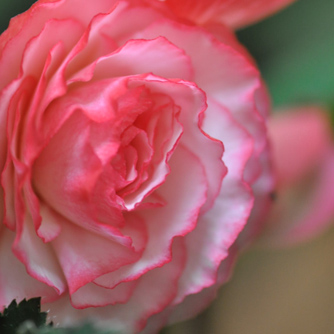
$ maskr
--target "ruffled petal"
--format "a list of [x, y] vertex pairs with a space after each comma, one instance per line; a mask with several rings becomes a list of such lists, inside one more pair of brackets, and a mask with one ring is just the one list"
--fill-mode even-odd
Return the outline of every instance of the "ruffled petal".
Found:
[[[87, 27], [93, 16], [103, 13], [108, 13], [114, 7], [117, 2], [116, 0], [100, 0], [93, 3], [88, 3], [84, 6], [81, 6], [80, 0], [71, 0], [67, 1], [59, 0], [40, 0], [33, 5], [29, 10], [13, 18], [10, 22], [9, 28], [0, 36], [0, 56], [1, 54], [0, 71], [3, 73], [0, 88], [1, 89], [16, 77], [19, 73], [21, 60], [20, 58], [27, 43], [35, 36], [39, 34], [46, 22], [53, 20], [59, 20], [70, 19], [74, 20]], [[71, 38], [71, 34], [62, 34], [67, 38]], [[81, 8], [80, 12], [77, 8]]]
[[13, 251], [19, 260], [25, 264], [28, 273], [37, 280], [46, 284], [55, 289], [59, 295], [67, 290], [67, 286], [61, 269], [53, 252], [52, 248], [49, 244], [45, 244], [36, 234], [31, 218], [26, 216], [21, 233], [17, 233], [15, 241], [13, 245]]
[[199, 24], [204, 24], [208, 22], [216, 22], [223, 23], [233, 28], [239, 28], [248, 25], [264, 18], [272, 14], [293, 2], [295, 0], [272, 0], [270, 1], [262, 0], [198, 0], [194, 1], [190, 0], [159, 0], [166, 3], [171, 8], [174, 13], [183, 18], [185, 18]]
[[[136, 263], [141, 256], [142, 248], [136, 249], [133, 247], [125, 246], [107, 238], [89, 231], [63, 219], [62, 224], [62, 232], [52, 243], [56, 255], [65, 275], [69, 289], [71, 295], [80, 288], [91, 282], [98, 277], [110, 272], [114, 271], [131, 263]], [[141, 227], [139, 230], [140, 232], [138, 236], [142, 238], [145, 228]], [[133, 224], [137, 224], [141, 221], [133, 220]], [[128, 225], [131, 226], [131, 222], [128, 218]]]
[[[252, 137], [257, 139], [254, 142], [252, 168], [248, 168], [246, 177], [249, 182], [254, 181], [260, 172], [260, 166], [256, 166], [256, 159], [263, 150], [267, 143], [264, 118], [268, 111], [270, 105], [259, 103], [266, 94], [263, 90], [259, 73], [252, 62], [250, 62], [247, 54], [237, 52], [228, 45], [223, 44], [217, 40], [210, 34], [204, 30], [200, 30], [196, 27], [188, 26], [166, 20], [151, 25], [139, 35], [144, 38], [153, 38], [157, 35], [163, 35], [176, 45], [183, 48], [188, 56], [190, 56], [194, 70], [194, 80], [200, 89], [202, 89], [213, 100], [229, 110], [231, 115]], [[206, 61], [210, 58], [210, 62]]]
[[[25, 298], [42, 297], [42, 302], [51, 302], [57, 299], [59, 296], [56, 290], [52, 287], [39, 281], [28, 274], [25, 267], [14, 255], [11, 248], [15, 238], [15, 234], [4, 227], [0, 231], [0, 266], [2, 269], [0, 275], [0, 310], [5, 305], [9, 305], [13, 299], [19, 301]], [[44, 258], [48, 255], [39, 255]]]
[[[227, 166], [228, 172], [223, 181], [223, 185], [219, 195], [216, 200], [214, 206], [205, 214], [200, 217], [198, 224], [195, 230], [185, 237], [188, 253], [188, 261], [184, 272], [180, 280], [178, 298], [174, 303], [179, 303], [187, 295], [196, 293], [213, 284], [216, 280], [217, 269], [221, 261], [228, 256], [228, 250], [245, 224], [249, 215], [253, 202], [253, 198], [251, 194], [249, 186], [243, 181], [243, 177], [245, 166], [252, 153], [253, 141], [249, 134], [235, 122], [228, 111], [209, 100], [209, 106], [203, 122], [204, 129], [214, 137], [223, 141], [225, 145], [225, 152], [223, 159]], [[198, 246], [201, 250], [200, 254], [197, 252]]]
[[149, 73], [166, 78], [180, 78], [191, 81], [192, 77], [192, 71], [191, 62], [188, 56], [184, 52], [182, 48], [178, 48], [162, 35], [156, 34], [153, 40], [138, 39], [129, 41], [123, 46], [112, 54], [99, 59], [94, 70], [94, 80], [100, 80], [106, 78]]
[[220, 139], [209, 133], [209, 136], [203, 129], [203, 120], [207, 108], [206, 97], [203, 91], [193, 84], [182, 80], [168, 80], [152, 76], [149, 76], [145, 86], [152, 92], [159, 92], [171, 97], [175, 106], [179, 108], [178, 121], [183, 126], [183, 132], [180, 138], [179, 143], [184, 146], [196, 156], [200, 159], [204, 169], [208, 185], [207, 194], [207, 201], [200, 211], [203, 213], [208, 210], [213, 204], [220, 190], [223, 178], [226, 174], [226, 168], [222, 160], [224, 149], [223, 145]]
[[[195, 228], [199, 212], [206, 199], [206, 195], [207, 185], [202, 164], [197, 157], [186, 149], [179, 146], [173, 155], [169, 163], [172, 172], [168, 176], [168, 182], [165, 182], [157, 191], [160, 196], [165, 200], [166, 204], [164, 207], [145, 209], [138, 211], [138, 215], [145, 221], [148, 235], [148, 241], [145, 249], [140, 259], [134, 264], [129, 266], [125, 266], [117, 271], [101, 277], [94, 281], [98, 284], [111, 288], [124, 281], [137, 279], [145, 273], [153, 269], [161, 266], [171, 261], [172, 256], [170, 247], [173, 239], [177, 236], [185, 235]], [[178, 197], [175, 196], [175, 185], [178, 185]], [[192, 182], [195, 178], [196, 183]]]
[[139, 282], [135, 281], [121, 283], [112, 289], [105, 288], [98, 285], [94, 283], [88, 283], [78, 290], [71, 295], [71, 302], [74, 307], [79, 309], [83, 309], [89, 307], [101, 307], [110, 305], [121, 304], [128, 302]]
[[183, 245], [181, 240], [175, 239], [173, 243], [173, 253], [178, 254], [169, 263], [148, 272], [140, 279], [134, 293], [126, 304], [121, 304], [90, 309], [77, 310], [71, 307], [67, 297], [62, 298], [58, 301], [43, 306], [44, 310], [49, 310], [48, 315], [49, 319], [56, 323], [60, 322], [65, 326], [80, 322], [89, 319], [95, 320], [100, 327], [111, 328], [116, 331], [132, 334], [137, 333], [144, 328], [149, 317], [164, 310], [171, 302], [176, 294], [177, 286], [177, 282], [182, 271], [186, 259]]
[[237, 248], [232, 246], [229, 251], [229, 256], [227, 257], [221, 262], [215, 278], [215, 283], [201, 290], [200, 292], [186, 296], [182, 303], [174, 305], [169, 310], [169, 318], [168, 323], [171, 324], [186, 320], [197, 315], [200, 312], [212, 302], [216, 296], [219, 288], [230, 279], [238, 254]]

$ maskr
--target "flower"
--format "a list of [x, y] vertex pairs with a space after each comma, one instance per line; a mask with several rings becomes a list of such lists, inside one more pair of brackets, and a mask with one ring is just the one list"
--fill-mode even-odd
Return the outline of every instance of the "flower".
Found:
[[269, 137], [272, 143], [273, 159], [277, 180], [277, 197], [271, 211], [261, 240], [262, 244], [279, 247], [292, 245], [309, 239], [322, 232], [333, 223], [334, 213], [334, 182], [332, 174], [334, 166], [334, 149], [329, 120], [325, 110], [321, 106], [311, 105], [291, 108], [279, 111], [272, 116], [268, 124]]
[[158, 0], [164, 2], [179, 16], [190, 20], [198, 24], [221, 23], [233, 28], [239, 28], [253, 23], [280, 10], [291, 3], [295, 1], [295, 0], [224, 0], [198, 0], [194, 1], [190, 0]]
[[229, 31], [215, 31], [216, 36], [201, 28], [178, 21], [163, 4], [136, 0], [131, 1], [97, 0], [86, 2], [79, 0], [39, 0], [26, 12], [12, 19], [9, 27], [0, 38], [1, 108], [0, 157], [3, 209], [0, 238], [0, 283], [0, 305], [8, 305], [12, 300], [40, 296], [54, 323], [65, 325], [91, 317], [101, 325], [126, 333], [153, 332], [165, 324], [188, 316], [201, 310], [212, 298], [218, 286], [228, 278], [237, 250], [245, 244], [235, 241], [248, 220], [254, 201], [253, 191], [260, 204], [253, 211], [245, 242], [257, 231], [262, 210], [267, 206], [272, 185], [265, 123], [268, 111], [268, 99], [258, 72], [242, 47], [235, 49], [236, 42]]

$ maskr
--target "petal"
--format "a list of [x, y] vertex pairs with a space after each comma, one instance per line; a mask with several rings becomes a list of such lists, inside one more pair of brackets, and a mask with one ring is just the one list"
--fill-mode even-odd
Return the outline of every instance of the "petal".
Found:
[[109, 207], [113, 214], [108, 217], [113, 219], [103, 226], [103, 222], [99, 222], [92, 197], [94, 188], [98, 178], [102, 171], [102, 165], [100, 161], [89, 144], [89, 132], [90, 128], [89, 121], [80, 112], [76, 112], [69, 119], [40, 155], [33, 167], [33, 182], [39, 196], [46, 203], [53, 209], [73, 222], [79, 225], [103, 234], [108, 234], [109, 237], [129, 245], [129, 239], [121, 235], [116, 227], [123, 224], [123, 219], [119, 208]]
[[112, 289], [108, 289], [97, 285], [93, 283], [89, 283], [82, 287], [71, 295], [71, 302], [74, 307], [79, 309], [83, 309], [89, 307], [99, 307], [117, 304], [121, 303], [122, 304], [128, 302], [131, 297], [138, 282], [136, 281], [121, 283]]
[[268, 124], [268, 130], [272, 143], [274, 156], [273, 157], [279, 186], [288, 186], [303, 179], [310, 170], [315, 168], [324, 155], [326, 154], [331, 144], [331, 132], [328, 118], [321, 108], [314, 106], [309, 106], [305, 107], [300, 107], [275, 113]]
[[182, 124], [183, 129], [183, 133], [179, 143], [184, 146], [201, 160], [208, 184], [207, 197], [207, 203], [201, 208], [202, 212], [207, 211], [212, 205], [220, 190], [223, 178], [226, 173], [226, 169], [221, 160], [224, 149], [219, 137], [218, 140], [213, 136], [208, 136], [202, 129], [202, 121], [207, 106], [204, 93], [191, 83], [183, 81], [170, 81], [152, 76], [149, 76], [145, 86], [153, 92], [159, 92], [171, 97], [174, 104], [181, 110], [177, 120]]
[[27, 216], [22, 227], [22, 232], [16, 234], [16, 238], [13, 247], [13, 252], [17, 257], [26, 267], [29, 274], [37, 280], [46, 284], [55, 289], [60, 296], [67, 288], [65, 280], [61, 269], [50, 245], [51, 244], [45, 244], [36, 234], [32, 220], [29, 216]]
[[[200, 292], [186, 296], [184, 300], [179, 304], [173, 305], [173, 306], [169, 315], [169, 319], [168, 323], [171, 324], [186, 320], [191, 318], [195, 316], [211, 303], [214, 299], [220, 286], [225, 283], [229, 280], [232, 274], [236, 260], [238, 255], [237, 248], [232, 246], [229, 251], [229, 254], [221, 263], [218, 270], [215, 283], [201, 290]], [[177, 298], [174, 302], [177, 302]]]
[[[260, 172], [260, 166], [256, 165], [258, 157], [267, 145], [266, 126], [264, 118], [268, 112], [268, 104], [259, 103], [265, 95], [259, 73], [247, 55], [237, 52], [229, 46], [222, 43], [213, 37], [214, 36], [204, 30], [192, 26], [188, 26], [166, 20], [163, 20], [150, 25], [147, 29], [140, 33], [140, 37], [147, 38], [152, 38], [158, 35], [166, 36], [169, 40], [177, 46], [181, 47], [191, 59], [194, 70], [194, 80], [200, 89], [202, 89], [207, 94], [209, 104], [211, 99], [229, 110], [232, 116], [240, 125], [244, 126], [246, 131], [254, 138], [254, 149], [252, 161], [253, 166], [247, 169], [247, 173], [245, 177], [250, 182], [254, 181], [258, 176]], [[210, 58], [210, 62], [206, 60]]]
[[202, 216], [201, 216], [195, 229], [185, 237], [188, 257], [185, 269], [180, 280], [178, 294], [174, 302], [179, 303], [188, 295], [200, 292], [203, 288], [208, 287], [215, 283], [218, 268], [222, 260], [228, 256], [229, 249], [235, 241], [247, 222], [253, 205], [253, 197], [249, 188], [241, 180], [228, 178], [228, 174], [224, 180], [222, 189], [220, 194], [217, 198], [215, 204], [212, 209]]
[[[116, 270], [136, 261], [140, 258], [142, 249], [136, 250], [134, 248], [126, 247], [93, 232], [84, 229], [64, 220], [61, 222], [62, 230], [61, 234], [52, 242], [54, 249], [67, 281], [70, 294], [72, 294], [80, 288], [100, 276]], [[127, 223], [129, 226], [141, 223], [137, 221], [128, 219]], [[145, 231], [143, 226], [141, 226], [139, 235]]]
[[[84, 198], [86, 193], [93, 187], [101, 170], [101, 165], [99, 160], [95, 155], [91, 148], [86, 145], [90, 123], [77, 112], [67, 122], [44, 150], [34, 165], [33, 170], [33, 182], [40, 197], [54, 209], [76, 222], [84, 221], [83, 217], [74, 217], [81, 212], [85, 213], [85, 204], [79, 201], [80, 197]], [[82, 209], [74, 207], [81, 205]], [[73, 133], [79, 134], [73, 137]], [[77, 154], [73, 155], [74, 151]]]
[[[81, 80], [88, 81], [92, 73], [92, 69], [97, 60], [102, 56], [110, 54], [118, 48], [121, 48], [128, 43], [137, 39], [136, 33], [161, 16], [159, 13], [152, 8], [146, 7], [141, 7], [134, 5], [133, 9], [131, 3], [123, 1], [117, 3], [113, 9], [107, 14], [98, 15], [93, 18], [82, 39], [71, 53], [72, 54], [67, 73], [72, 81], [77, 80], [81, 76]], [[153, 63], [148, 61], [144, 66], [158, 64], [161, 66], [157, 60], [158, 56]], [[142, 51], [139, 47], [135, 52], [140, 60]], [[136, 68], [136, 62], [130, 62], [127, 66]], [[174, 62], [177, 60], [173, 57], [166, 57], [166, 59]], [[185, 66], [181, 71], [187, 71], [187, 66]], [[101, 51], [101, 45], [105, 46]], [[172, 65], [169, 70], [173, 71]], [[173, 56], [178, 56], [175, 52]], [[127, 24], [131, 21], [131, 25]], [[149, 56], [148, 52], [145, 56]], [[89, 66], [91, 62], [93, 66]], [[157, 50], [158, 54], [161, 51]], [[162, 58], [165, 55], [161, 54]], [[143, 64], [138, 65], [143, 66]]]
[[272, 1], [261, 0], [196, 0], [196, 2], [189, 0], [161, 0], [164, 2], [179, 16], [186, 18], [199, 24], [204, 24], [208, 22], [218, 22], [223, 23], [233, 28], [238, 28], [255, 22], [267, 16], [271, 15], [294, 1], [295, 0], [270, 0]]
[[51, 302], [59, 297], [55, 289], [30, 276], [27, 272], [25, 267], [14, 255], [11, 249], [15, 236], [15, 234], [4, 227], [2, 227], [0, 233], [0, 266], [2, 269], [0, 275], [0, 308], [11, 303], [13, 299], [19, 301], [25, 298], [42, 297], [42, 302]]
[[236, 240], [237, 247], [241, 250], [245, 249], [261, 235], [266, 228], [268, 221], [268, 216], [272, 207], [274, 204], [274, 197], [276, 184], [275, 179], [273, 176], [273, 170], [271, 156], [271, 150], [268, 144], [258, 158], [260, 165], [260, 173], [257, 179], [252, 184], [252, 189], [254, 197], [254, 205], [247, 223], [245, 227]]
[[[225, 177], [221, 191], [215, 202], [213, 208], [200, 218], [198, 225], [195, 230], [186, 236], [189, 258], [185, 272], [181, 279], [179, 292], [176, 302], [181, 302], [186, 295], [200, 291], [215, 282], [216, 274], [219, 264], [227, 255], [228, 250], [246, 224], [253, 205], [253, 198], [250, 185], [256, 181], [261, 174], [262, 166], [258, 158], [264, 153], [267, 157], [268, 151], [267, 139], [265, 131], [265, 117], [268, 111], [268, 104], [262, 102], [265, 95], [258, 71], [245, 55], [218, 41], [210, 34], [197, 28], [165, 20], [151, 25], [139, 35], [145, 38], [153, 38], [157, 33], [165, 36], [176, 45], [182, 47], [192, 60], [195, 81], [206, 93], [208, 97], [208, 109], [203, 121], [203, 128], [209, 135], [222, 141], [226, 146], [226, 161], [223, 155], [223, 160], [229, 169]], [[223, 131], [225, 122], [233, 128]], [[268, 193], [268, 188], [272, 189], [272, 182], [263, 192]], [[201, 254], [196, 253], [199, 248], [204, 250]], [[219, 124], [223, 124], [220, 132]], [[212, 117], [209, 123], [210, 112]]]
[[214, 138], [218, 139], [224, 143], [225, 153], [224, 151], [223, 159], [229, 170], [229, 174], [237, 175], [241, 178], [243, 174], [246, 164], [253, 152], [254, 140], [246, 130], [242, 126], [242, 125], [235, 121], [232, 113], [226, 108], [209, 98], [208, 104], [209, 106], [204, 116], [203, 125], [203, 129]]
[[134, 292], [129, 301], [125, 304], [121, 304], [90, 309], [77, 310], [71, 306], [67, 297], [62, 298], [58, 301], [43, 306], [48, 312], [49, 319], [56, 323], [60, 322], [65, 326], [72, 325], [88, 319], [97, 320], [99, 326], [123, 333], [137, 333], [145, 327], [147, 319], [151, 316], [165, 309], [171, 302], [175, 295], [177, 287], [177, 282], [184, 265], [185, 259], [184, 249], [181, 240], [174, 240], [173, 245], [173, 254], [177, 254], [172, 261], [147, 273], [139, 280]]
[[137, 39], [129, 41], [118, 50], [110, 55], [100, 58], [97, 62], [94, 74], [94, 80], [100, 80], [106, 78], [132, 75], [148, 73], [167, 78], [181, 78], [187, 80], [191, 80], [192, 72], [191, 63], [188, 56], [184, 53], [183, 49], [177, 47], [164, 37], [158, 35], [155, 39], [151, 40]]
[[51, 241], [57, 237], [61, 232], [61, 225], [58, 218], [57, 214], [51, 210], [48, 206], [42, 204], [39, 211], [41, 218], [41, 224], [38, 228], [37, 233], [40, 238], [46, 243]]
[[[74, 20], [56, 20], [52, 19], [47, 22], [39, 34], [39, 35], [31, 39], [26, 46], [22, 55], [21, 72], [22, 77], [30, 75], [38, 78], [40, 77], [50, 51], [58, 44], [60, 43], [64, 45], [65, 50], [69, 51], [77, 41], [81, 34], [83, 29], [81, 25]], [[69, 30], [72, 32], [66, 39], [63, 38]]]
[[[23, 53], [23, 51], [29, 40], [41, 32], [46, 22], [53, 19], [58, 20], [62, 20], [66, 19], [75, 20], [83, 26], [87, 26], [91, 20], [95, 15], [110, 12], [114, 7], [117, 2], [116, 0], [99, 0], [87, 3], [83, 8], [80, 0], [70, 0], [66, 1], [60, 0], [40, 0], [33, 5], [29, 10], [13, 18], [10, 23], [9, 28], [0, 36], [0, 51], [1, 57], [0, 70], [2, 77], [0, 90], [16, 77], [20, 68], [20, 58]], [[71, 38], [71, 34], [64, 34], [63, 37]], [[77, 8], [81, 8], [80, 12]]]
[[205, 214], [200, 217], [198, 224], [195, 230], [185, 237], [188, 254], [188, 261], [184, 272], [180, 280], [180, 284], [178, 296], [175, 302], [178, 303], [187, 295], [198, 292], [204, 288], [214, 284], [218, 267], [220, 263], [228, 254], [228, 250], [245, 224], [253, 204], [253, 198], [250, 192], [249, 186], [243, 181], [243, 177], [245, 166], [252, 152], [253, 145], [253, 141], [246, 131], [235, 122], [228, 111], [220, 106], [209, 101], [209, 106], [203, 122], [204, 129], [214, 137], [221, 140], [224, 144], [226, 149], [223, 159], [228, 169], [227, 175], [224, 178], [222, 187], [213, 207]]
[[[207, 184], [202, 165], [198, 158], [186, 149], [179, 145], [173, 154], [169, 163], [171, 171], [166, 181], [157, 191], [160, 196], [166, 201], [166, 205], [162, 207], [139, 210], [137, 214], [142, 217], [147, 226], [148, 240], [146, 247], [140, 259], [132, 265], [124, 267], [117, 271], [99, 278], [95, 280], [95, 283], [111, 288], [123, 281], [133, 280], [138, 278], [148, 271], [163, 265], [171, 260], [170, 246], [172, 241], [175, 236], [185, 235], [195, 228], [199, 212], [206, 199], [206, 194]], [[178, 190], [176, 197], [175, 190], [176, 186]]]
[[[8, 139], [12, 139], [8, 143], [6, 158], [6, 162], [4, 168], [1, 172], [1, 183], [4, 189], [5, 201], [5, 223], [9, 228], [13, 230], [20, 219], [17, 216], [22, 213], [23, 201], [21, 197], [21, 192], [22, 180], [27, 172], [27, 168], [17, 159], [17, 155], [22, 145], [19, 136], [15, 135], [21, 131], [19, 126], [21, 114], [23, 114], [24, 107], [29, 101], [29, 93], [34, 87], [36, 81], [29, 77], [22, 81], [18, 80], [15, 81], [4, 90], [4, 107], [7, 107], [7, 110], [1, 110], [4, 114], [8, 115], [6, 132]], [[14, 96], [8, 96], [9, 91]], [[16, 88], [16, 92], [12, 91]]]

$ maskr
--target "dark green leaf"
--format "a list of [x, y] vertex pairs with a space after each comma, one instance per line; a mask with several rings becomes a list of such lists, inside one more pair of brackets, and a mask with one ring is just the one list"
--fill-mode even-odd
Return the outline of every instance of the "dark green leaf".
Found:
[[95, 328], [92, 324], [88, 323], [81, 325], [77, 327], [67, 328], [59, 328], [47, 327], [35, 328], [28, 323], [23, 325], [17, 334], [117, 334], [114, 332], [108, 331]]
[[98, 329], [94, 327], [94, 325], [90, 323], [85, 323], [77, 327], [65, 328], [56, 328], [46, 325], [46, 313], [40, 311], [40, 298], [33, 298], [29, 300], [25, 300], [25, 299], [18, 304], [15, 300], [6, 308], [2, 314], [0, 312], [0, 333], [3, 334], [117, 334], [108, 330]]
[[18, 305], [15, 299], [4, 311], [0, 316], [0, 334], [15, 334], [20, 325], [26, 321], [30, 321], [37, 327], [45, 325], [46, 319], [46, 313], [40, 311], [40, 298], [33, 298], [29, 300], [23, 299]]

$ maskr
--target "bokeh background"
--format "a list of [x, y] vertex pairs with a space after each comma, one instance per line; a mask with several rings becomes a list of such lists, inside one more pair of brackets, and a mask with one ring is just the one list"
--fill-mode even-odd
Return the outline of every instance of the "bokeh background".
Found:
[[[216, 300], [209, 308], [196, 318], [164, 329], [162, 334], [334, 334], [334, 228], [306, 243], [287, 249], [260, 249], [255, 246], [241, 256], [236, 266], [234, 274], [230, 282], [221, 288]], [[281, 12], [259, 23], [241, 30], [237, 33], [240, 40], [248, 49], [257, 62], [270, 91], [272, 98], [274, 110], [286, 106], [311, 103], [322, 104], [334, 115], [334, 0], [300, 0]], [[34, 0], [0, 0], [0, 32], [7, 28], [9, 18], [29, 8]]]

